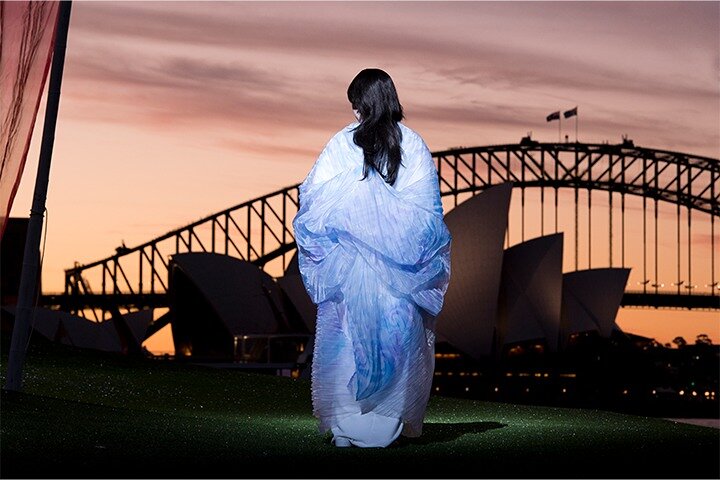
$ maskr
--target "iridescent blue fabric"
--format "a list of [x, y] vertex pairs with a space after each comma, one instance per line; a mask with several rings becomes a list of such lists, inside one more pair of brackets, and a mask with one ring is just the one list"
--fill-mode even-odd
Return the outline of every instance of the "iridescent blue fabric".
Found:
[[451, 235], [444, 221], [437, 172], [430, 152], [421, 137], [405, 125], [399, 124], [402, 134], [402, 162], [395, 185], [391, 186], [374, 170], [362, 181], [363, 152], [352, 140], [353, 122], [340, 131], [329, 141], [299, 188], [300, 208], [293, 222], [300, 271], [306, 290], [318, 308], [312, 378], [314, 414], [320, 419], [321, 430], [326, 431], [350, 414], [372, 412], [404, 420], [406, 435], [419, 435], [432, 381], [434, 366], [434, 318], [441, 310], [450, 278], [450, 257]]

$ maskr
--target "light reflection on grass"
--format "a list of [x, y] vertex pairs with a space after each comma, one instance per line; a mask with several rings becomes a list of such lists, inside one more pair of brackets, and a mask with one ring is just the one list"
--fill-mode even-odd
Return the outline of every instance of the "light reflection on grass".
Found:
[[[3, 391], [0, 428], [4, 476], [71, 476], [85, 476], [239, 478], [249, 475], [244, 466], [252, 462], [254, 477], [341, 477], [364, 478], [387, 477], [387, 469], [401, 461], [406, 476], [415, 478], [478, 477], [669, 477], [718, 477], [719, 436], [718, 430], [656, 419], [602, 411], [496, 403], [432, 396], [421, 438], [401, 440], [389, 449], [340, 449], [330, 446], [328, 436], [320, 436], [313, 416], [308, 381], [202, 367], [138, 361], [98, 354], [35, 347], [28, 355], [23, 393], [18, 396]], [[1, 379], [4, 386], [7, 354], [2, 355]]]

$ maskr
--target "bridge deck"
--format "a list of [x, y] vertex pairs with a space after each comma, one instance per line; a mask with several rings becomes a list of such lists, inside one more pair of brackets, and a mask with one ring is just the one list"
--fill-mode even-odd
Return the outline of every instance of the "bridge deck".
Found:
[[[47, 308], [58, 308], [64, 310], [76, 310], [86, 308], [106, 308], [112, 305], [135, 309], [169, 307], [166, 294], [162, 293], [130, 294], [116, 294], [112, 295], [92, 294], [77, 295], [55, 294], [41, 294], [40, 305]], [[646, 307], [676, 309], [709, 310], [720, 310], [720, 295], [704, 294], [686, 294], [633, 291], [625, 291], [620, 306], [629, 307]]]

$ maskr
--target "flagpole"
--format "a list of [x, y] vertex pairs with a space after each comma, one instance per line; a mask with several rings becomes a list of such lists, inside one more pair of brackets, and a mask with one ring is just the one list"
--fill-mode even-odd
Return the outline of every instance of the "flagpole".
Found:
[[20, 391], [22, 386], [22, 370], [31, 329], [30, 318], [38, 289], [39, 251], [50, 169], [64, 63], [71, 7], [71, 0], [63, 0], [59, 6], [55, 42], [52, 60], [40, 155], [34, 190], [33, 200], [25, 242], [17, 305], [8, 362], [6, 390]]
[[561, 110], [560, 110], [553, 112], [546, 116], [546, 121], [549, 122], [556, 119], [558, 120], [558, 143], [562, 142], [561, 141]]
[[578, 131], [578, 121], [577, 104], [575, 108], [576, 109], [575, 118], [575, 135], [576, 133], [575, 139], [576, 144], [578, 141], [577, 133]]
[[[559, 128], [558, 133], [558, 143], [561, 143], [561, 121], [562, 115], [563, 114], [559, 113], [558, 118], [558, 124]], [[562, 110], [559, 110], [559, 112], [562, 112]]]

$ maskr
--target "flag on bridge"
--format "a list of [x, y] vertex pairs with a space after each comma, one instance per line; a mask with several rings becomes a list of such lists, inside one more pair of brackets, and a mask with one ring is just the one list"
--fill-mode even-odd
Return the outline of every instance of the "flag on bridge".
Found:
[[34, 124], [48, 73], [53, 52], [59, 4], [53, 1], [14, 1], [1, 3], [0, 12], [0, 94], [0, 149], [2, 153], [0, 167], [0, 239], [4, 233], [14, 198], [19, 186], [28, 152]]
[[555, 119], [560, 119], [560, 111], [556, 111], [550, 114], [546, 117], [546, 121], [549, 122]]
[[564, 118], [568, 118], [572, 116], [576, 116], [577, 114], [577, 106], [572, 109], [565, 111], [563, 115], [564, 115]]

